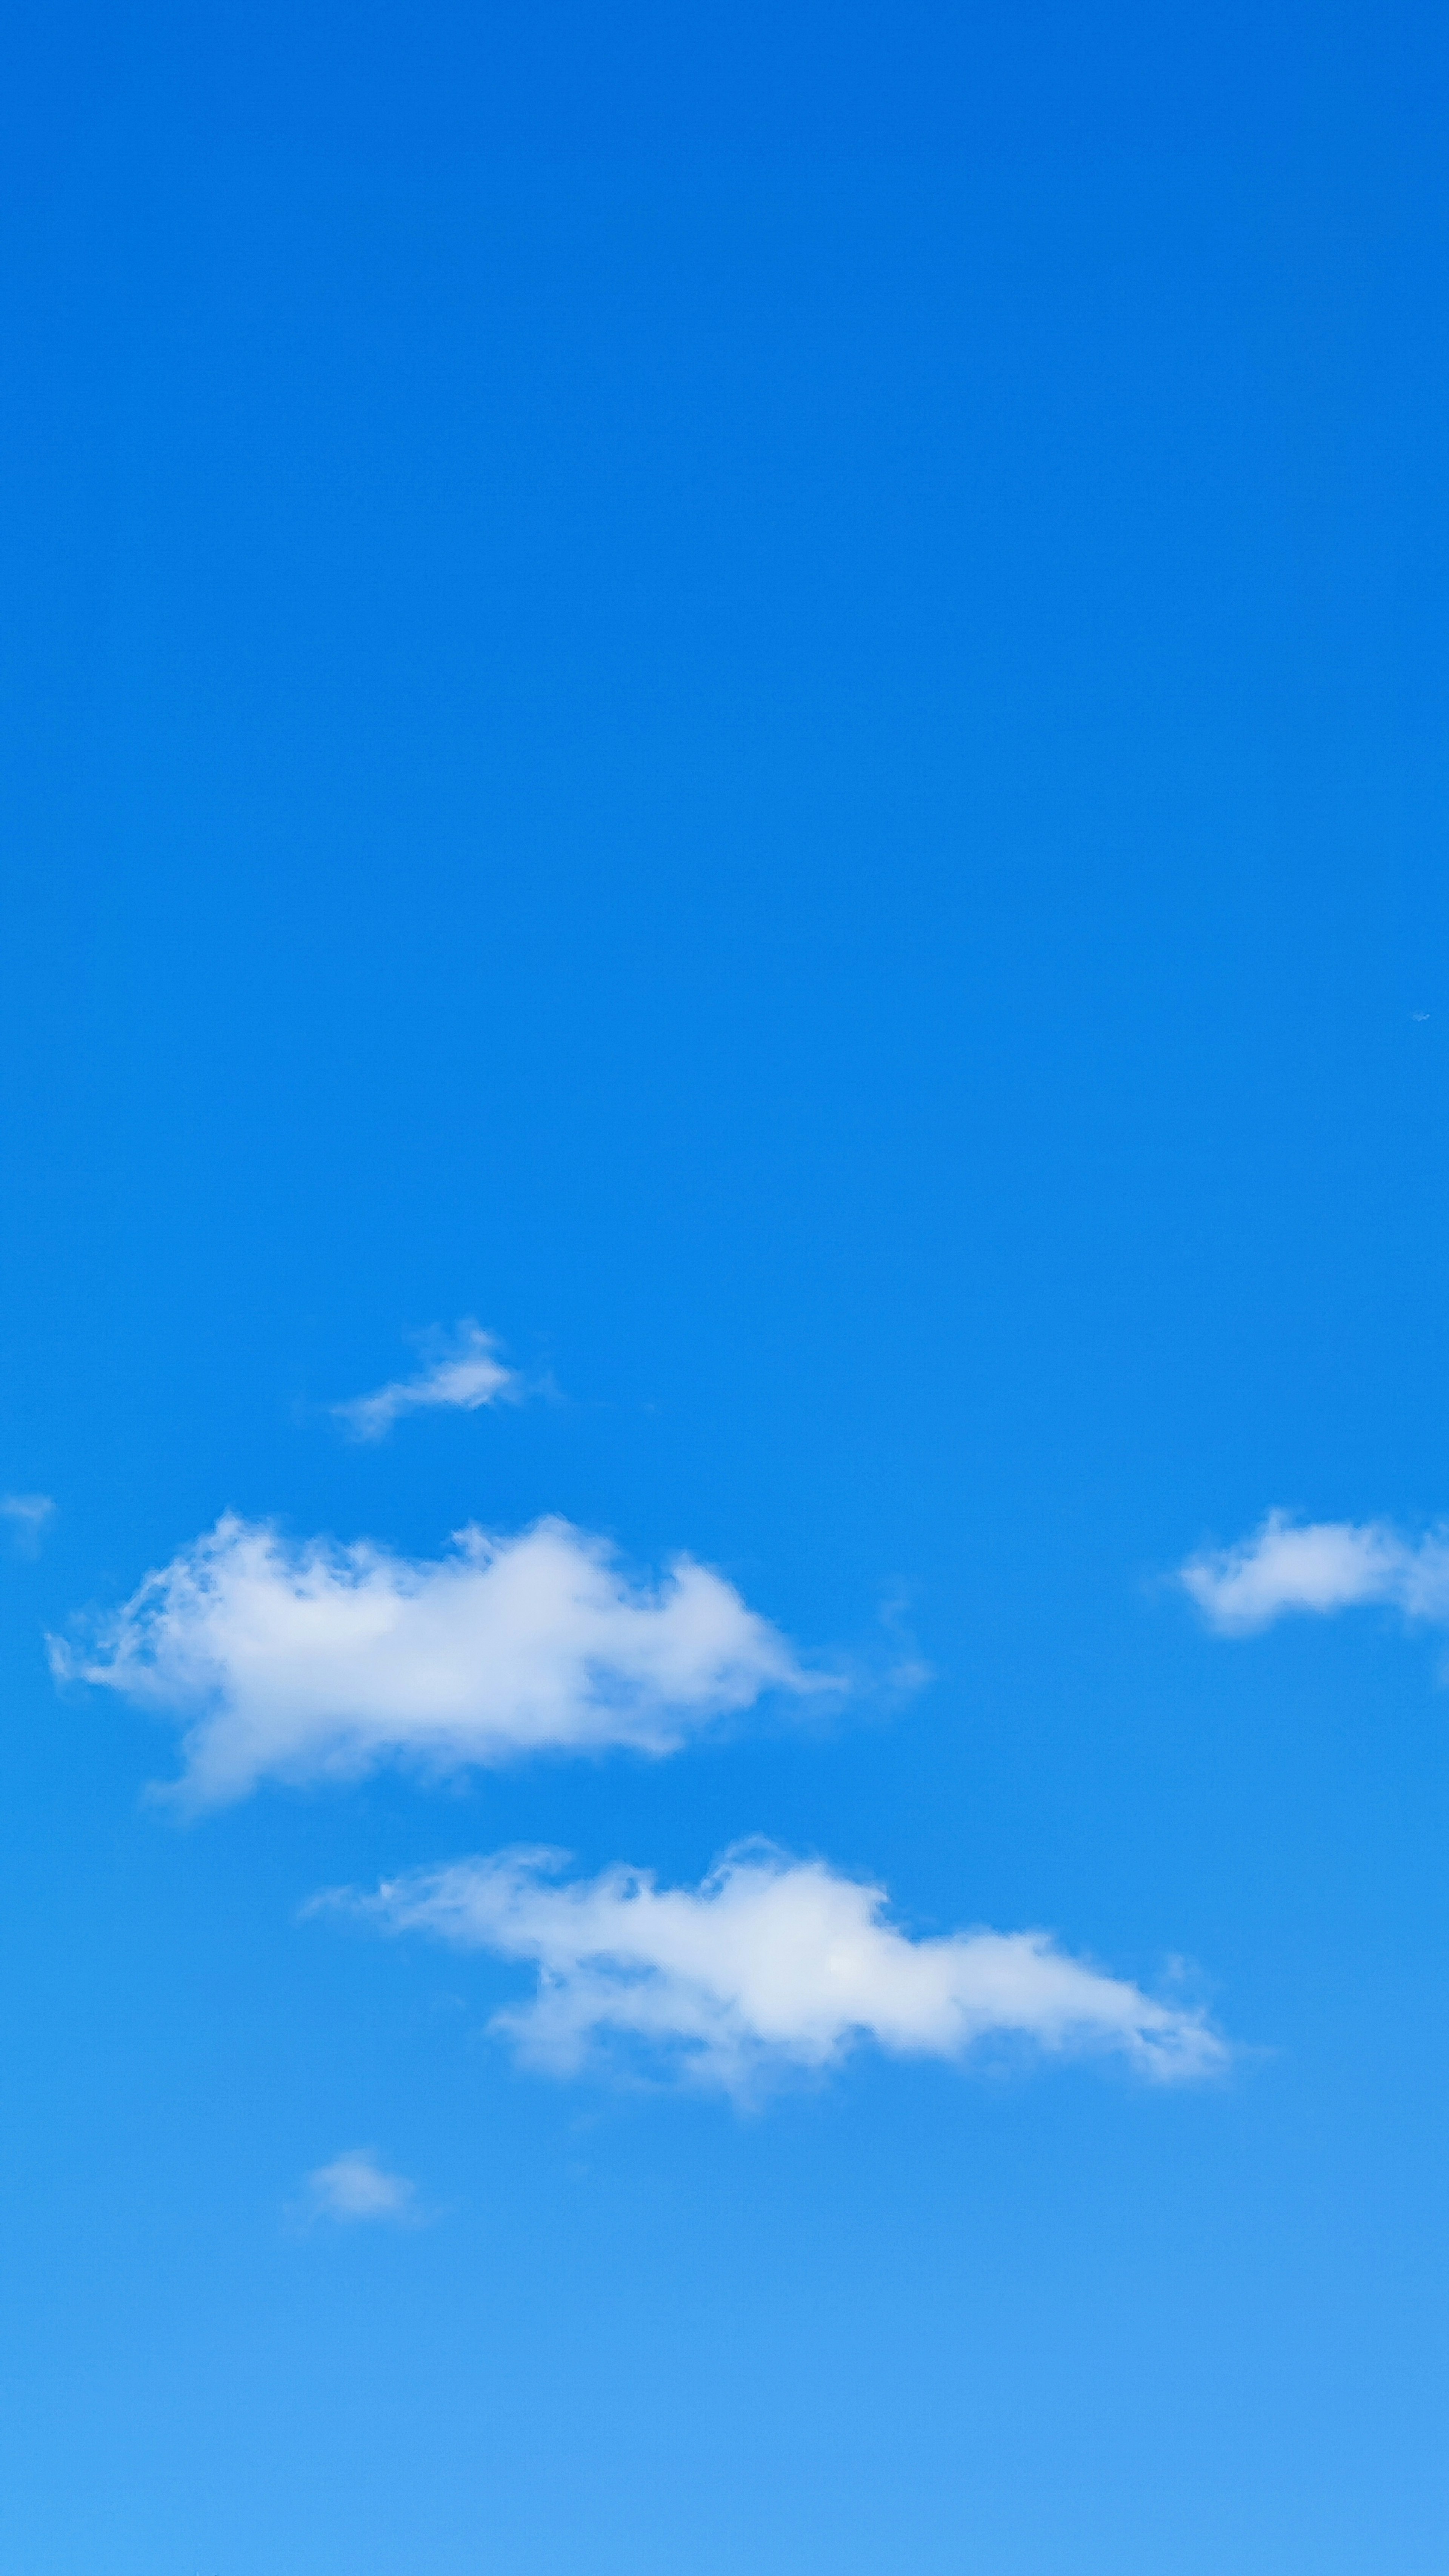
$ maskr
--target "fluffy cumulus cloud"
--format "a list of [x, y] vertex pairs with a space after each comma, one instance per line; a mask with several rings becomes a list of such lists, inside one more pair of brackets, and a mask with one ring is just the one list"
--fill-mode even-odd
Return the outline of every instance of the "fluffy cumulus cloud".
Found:
[[394, 1381], [373, 1392], [335, 1404], [330, 1410], [355, 1438], [366, 1441], [382, 1439], [401, 1415], [421, 1409], [450, 1408], [473, 1411], [503, 1400], [517, 1401], [524, 1391], [522, 1378], [500, 1359], [496, 1337], [466, 1318], [449, 1337], [437, 1339], [428, 1365], [410, 1378]]
[[987, 2047], [1024, 2043], [1052, 2054], [1114, 2053], [1157, 2083], [1205, 2077], [1224, 2065], [1227, 2050], [1201, 2015], [1063, 1953], [1044, 1932], [969, 1931], [915, 1940], [888, 1919], [886, 1892], [815, 1862], [757, 1844], [732, 1851], [698, 1888], [660, 1889], [648, 1873], [618, 1866], [591, 1880], [560, 1881], [561, 1855], [521, 1849], [398, 1878], [371, 1896], [320, 1899], [360, 1910], [392, 1931], [421, 1931], [536, 1968], [532, 1999], [497, 2016], [494, 2024], [534, 2066], [567, 2075], [611, 2043], [662, 2054], [691, 2079], [743, 2093], [774, 2071], [829, 2068], [863, 2040], [895, 2053], [960, 2061]]
[[304, 2215], [347, 2225], [369, 2223], [411, 2224], [417, 2217], [415, 2187], [406, 2177], [385, 2170], [372, 2147], [348, 2149], [307, 2176], [302, 2207]]
[[770, 1689], [800, 1694], [826, 1685], [801, 1668], [786, 1640], [715, 1571], [680, 1555], [657, 1584], [630, 1579], [605, 1542], [555, 1518], [504, 1538], [465, 1528], [440, 1560], [409, 1560], [372, 1544], [288, 1543], [272, 1528], [229, 1517], [146, 1581], [85, 1647], [51, 1640], [56, 1675], [108, 1687], [182, 1725], [184, 1774], [179, 1793], [194, 1806], [237, 1800], [267, 1777], [294, 1782], [347, 1778], [399, 1760], [442, 1773], [546, 1750], [584, 1752], [618, 1746], [659, 1755]]
[[1225, 1550], [1198, 1554], [1181, 1569], [1180, 1580], [1212, 1625], [1222, 1633], [1240, 1635], [1259, 1631], [1287, 1612], [1331, 1613], [1350, 1606], [1374, 1603], [1393, 1605], [1411, 1617], [1449, 1625], [1449, 1533], [1440, 1530], [1411, 1542], [1383, 1523], [1300, 1523], [1274, 1511], [1252, 1536]]

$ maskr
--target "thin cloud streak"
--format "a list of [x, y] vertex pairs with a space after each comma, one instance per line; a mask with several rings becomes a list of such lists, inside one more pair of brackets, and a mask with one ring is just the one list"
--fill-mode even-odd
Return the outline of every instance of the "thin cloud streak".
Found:
[[651, 1873], [617, 1865], [593, 1879], [559, 1883], [566, 1856], [534, 1848], [512, 1850], [386, 1881], [373, 1897], [334, 1893], [309, 1910], [340, 1906], [397, 1933], [423, 1931], [458, 1946], [533, 1965], [539, 1979], [532, 1999], [496, 2015], [492, 2024], [530, 2067], [568, 2077], [623, 2047], [670, 2066], [687, 2081], [744, 2096], [787, 2070], [829, 2070], [865, 2041], [893, 2054], [958, 2061], [1015, 2044], [1054, 2056], [1116, 2054], [1147, 2080], [1168, 2084], [1211, 2076], [1226, 2066], [1229, 2050], [1199, 2012], [1156, 1998], [1061, 1951], [1047, 1933], [976, 1930], [914, 1940], [886, 1918], [886, 1890], [757, 1842], [731, 1850], [697, 1888], [659, 1889]]
[[333, 1404], [329, 1409], [355, 1439], [368, 1443], [382, 1439], [402, 1415], [419, 1410], [446, 1408], [474, 1411], [501, 1401], [519, 1402], [525, 1391], [523, 1378], [500, 1358], [497, 1337], [465, 1318], [440, 1345], [431, 1364], [409, 1379], [394, 1381], [368, 1394]]
[[369, 1542], [288, 1544], [273, 1528], [230, 1516], [145, 1581], [115, 1616], [93, 1628], [89, 1647], [50, 1640], [55, 1676], [102, 1686], [181, 1725], [184, 1774], [173, 1793], [192, 1808], [235, 1802], [267, 1779], [297, 1783], [355, 1778], [391, 1763], [442, 1775], [549, 1751], [589, 1753], [616, 1746], [661, 1756], [772, 1690], [800, 1696], [839, 1686], [801, 1666], [788, 1642], [720, 1575], [681, 1553], [655, 1583], [627, 1575], [607, 1541], [552, 1518], [510, 1537], [464, 1528], [439, 1560], [407, 1560]]
[[1178, 1579], [1215, 1630], [1229, 1636], [1253, 1635], [1288, 1613], [1332, 1614], [1347, 1607], [1378, 1603], [1396, 1607], [1412, 1618], [1440, 1625], [1449, 1624], [1449, 1531], [1437, 1529], [1418, 1541], [1406, 1540], [1387, 1523], [1300, 1523], [1275, 1510], [1251, 1536], [1224, 1550], [1200, 1552], [1181, 1567]]

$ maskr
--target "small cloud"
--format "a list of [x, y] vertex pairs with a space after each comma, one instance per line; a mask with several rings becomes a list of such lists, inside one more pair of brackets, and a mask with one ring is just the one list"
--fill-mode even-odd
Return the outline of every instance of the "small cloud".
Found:
[[1449, 1529], [1436, 1529], [1414, 1542], [1383, 1523], [1298, 1523], [1281, 1511], [1272, 1511], [1255, 1533], [1227, 1549], [1202, 1552], [1179, 1568], [1179, 1579], [1213, 1628], [1226, 1635], [1251, 1635], [1290, 1613], [1328, 1615], [1359, 1605], [1386, 1604], [1434, 1625], [1449, 1625]]
[[430, 1353], [429, 1364], [411, 1378], [393, 1381], [376, 1391], [333, 1404], [329, 1409], [356, 1440], [368, 1442], [383, 1439], [400, 1416], [420, 1409], [447, 1408], [474, 1411], [501, 1401], [518, 1402], [526, 1391], [523, 1378], [500, 1358], [497, 1338], [470, 1318], [462, 1320], [450, 1335], [425, 1336], [424, 1349]]
[[881, 1686], [890, 1699], [897, 1702], [913, 1696], [931, 1684], [936, 1678], [935, 1669], [920, 1652], [908, 1619], [909, 1599], [903, 1589], [882, 1602], [879, 1614], [880, 1623], [892, 1643], [893, 1659], [881, 1676]]
[[56, 1507], [53, 1498], [45, 1495], [11, 1493], [0, 1496], [0, 1516], [10, 1523], [14, 1546], [21, 1554], [32, 1556], [38, 1553], [43, 1532], [54, 1515]]
[[386, 2171], [372, 2147], [349, 2148], [308, 2175], [300, 2212], [306, 2219], [349, 2225], [365, 2223], [417, 2224], [419, 2215], [414, 2185], [408, 2178]]

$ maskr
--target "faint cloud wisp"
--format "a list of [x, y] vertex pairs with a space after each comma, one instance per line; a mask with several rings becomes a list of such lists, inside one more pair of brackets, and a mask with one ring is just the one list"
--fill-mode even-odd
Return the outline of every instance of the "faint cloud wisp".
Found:
[[371, 1393], [333, 1404], [329, 1409], [357, 1441], [370, 1442], [382, 1439], [402, 1415], [419, 1410], [450, 1408], [473, 1412], [501, 1401], [520, 1402], [526, 1390], [522, 1377], [500, 1358], [498, 1339], [470, 1318], [462, 1320], [450, 1335], [425, 1336], [424, 1347], [432, 1352], [429, 1364], [411, 1378], [394, 1381]]
[[36, 1493], [8, 1493], [0, 1496], [0, 1515], [10, 1526], [13, 1543], [18, 1553], [31, 1558], [38, 1554], [46, 1528], [54, 1516], [56, 1507], [52, 1497]]
[[372, 2147], [358, 2147], [343, 2151], [333, 2161], [314, 2170], [307, 2178], [298, 2214], [306, 2220], [351, 2225], [366, 2223], [419, 2224], [415, 2185], [405, 2177], [385, 2170]]

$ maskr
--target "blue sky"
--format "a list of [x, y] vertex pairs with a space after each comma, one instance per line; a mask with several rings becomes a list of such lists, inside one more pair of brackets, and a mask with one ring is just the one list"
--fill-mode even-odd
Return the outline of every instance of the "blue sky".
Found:
[[1443, 2565], [1449, 1548], [1444, 615], [1449, 548], [1444, 24], [1424, 7], [395, 8], [51, 10], [21, 20], [5, 85], [4, 780], [7, 815], [0, 1585], [4, 2123], [0, 2123], [0, 2557], [39, 2576], [735, 2576], [1223, 2576], [1415, 2576]]

